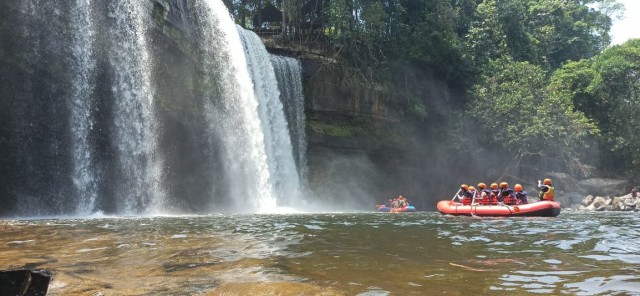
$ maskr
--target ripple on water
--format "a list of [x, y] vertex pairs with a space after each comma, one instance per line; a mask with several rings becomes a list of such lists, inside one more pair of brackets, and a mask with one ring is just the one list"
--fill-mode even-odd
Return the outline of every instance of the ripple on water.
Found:
[[614, 294], [625, 293], [629, 293], [636, 294], [640, 293], [640, 283], [637, 276], [627, 275], [615, 275], [608, 277], [593, 277], [577, 283], [573, 283], [565, 284], [565, 287], [577, 295], [590, 295], [610, 293]]
[[22, 245], [27, 244], [34, 243], [37, 241], [35, 240], [26, 240], [22, 241], [13, 241], [7, 242], [7, 245], [12, 246]]
[[367, 290], [361, 293], [357, 294], [357, 296], [387, 296], [392, 294], [390, 292], [375, 286], [370, 286], [372, 287], [368, 287]]

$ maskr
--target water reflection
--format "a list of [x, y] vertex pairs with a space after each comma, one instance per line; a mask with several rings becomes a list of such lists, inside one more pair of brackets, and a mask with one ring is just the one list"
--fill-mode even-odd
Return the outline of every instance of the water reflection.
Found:
[[89, 295], [97, 293], [108, 295], [221, 295], [273, 294], [296, 295], [404, 295], [516, 293], [521, 294], [640, 294], [640, 220], [635, 213], [564, 213], [556, 218], [481, 219], [468, 217], [452, 217], [431, 213], [384, 214], [376, 213], [344, 213], [338, 214], [251, 215], [218, 215], [179, 217], [74, 219], [6, 221], [0, 236], [0, 267], [5, 268], [49, 268], [55, 273], [50, 295]]

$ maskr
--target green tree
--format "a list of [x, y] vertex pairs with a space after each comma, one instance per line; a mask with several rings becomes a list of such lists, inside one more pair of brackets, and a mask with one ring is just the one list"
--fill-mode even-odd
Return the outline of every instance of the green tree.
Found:
[[629, 174], [640, 177], [640, 115], [640, 65], [640, 40], [632, 40], [620, 46], [615, 46], [606, 50], [599, 56], [594, 59], [593, 67], [597, 74], [590, 87], [593, 91], [598, 104], [606, 106], [607, 118], [600, 123], [603, 130], [603, 139], [602, 143], [604, 152], [603, 164], [615, 165], [626, 169]]
[[470, 116], [476, 120], [488, 133], [493, 145], [498, 145], [511, 153], [514, 166], [525, 164], [561, 163], [565, 168], [575, 173], [588, 174], [588, 169], [581, 160], [581, 154], [584, 148], [584, 140], [588, 135], [598, 133], [597, 127], [582, 113], [575, 111], [571, 100], [561, 96], [553, 96], [548, 87], [549, 82], [543, 68], [526, 62], [514, 62], [509, 59], [501, 59], [490, 62], [488, 72], [470, 92], [474, 99], [469, 108]]

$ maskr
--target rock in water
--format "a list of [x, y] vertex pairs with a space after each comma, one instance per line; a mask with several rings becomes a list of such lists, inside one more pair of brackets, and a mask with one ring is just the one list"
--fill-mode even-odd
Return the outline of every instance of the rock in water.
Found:
[[0, 295], [39, 296], [45, 296], [47, 293], [49, 283], [52, 277], [50, 272], [46, 270], [9, 270], [5, 271], [0, 271]]

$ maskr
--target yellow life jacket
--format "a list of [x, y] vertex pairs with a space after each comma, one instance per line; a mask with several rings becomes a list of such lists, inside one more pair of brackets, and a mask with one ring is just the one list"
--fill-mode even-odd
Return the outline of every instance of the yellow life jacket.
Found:
[[555, 193], [554, 187], [549, 186], [549, 189], [543, 195], [543, 199], [545, 200], [554, 201]]

